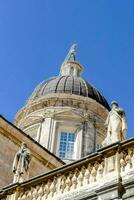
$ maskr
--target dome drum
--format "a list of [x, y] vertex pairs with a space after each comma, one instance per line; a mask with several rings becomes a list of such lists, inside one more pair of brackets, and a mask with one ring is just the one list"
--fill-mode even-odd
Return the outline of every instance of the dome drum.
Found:
[[50, 108], [59, 108], [64, 107], [64, 108], [68, 107], [76, 109], [80, 109], [90, 111], [94, 116], [98, 116], [102, 120], [106, 118], [108, 111], [107, 109], [96, 101], [90, 98], [76, 95], [72, 94], [58, 93], [52, 93], [44, 96], [36, 99], [36, 100], [28, 102], [26, 104], [16, 115], [15, 119], [15, 123], [18, 127], [23, 129], [25, 126], [24, 119], [28, 117], [31, 113], [35, 113], [36, 111], [43, 112], [43, 110]]

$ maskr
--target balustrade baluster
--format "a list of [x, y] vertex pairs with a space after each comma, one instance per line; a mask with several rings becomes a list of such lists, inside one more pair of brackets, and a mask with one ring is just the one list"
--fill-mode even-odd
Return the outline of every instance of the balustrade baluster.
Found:
[[78, 187], [79, 187], [83, 186], [83, 182], [85, 171], [85, 167], [83, 165], [79, 173], [78, 180]]
[[[17, 200], [22, 200], [23, 192], [21, 192], [18, 197]], [[13, 193], [13, 195], [14, 195], [14, 194]]]
[[44, 186], [43, 184], [39, 186], [38, 195], [38, 196], [37, 200], [42, 200], [42, 196], [44, 195], [43, 185]]
[[91, 173], [90, 179], [90, 183], [92, 183], [96, 181], [97, 170], [96, 169], [96, 165], [93, 165], [93, 167]]
[[101, 179], [103, 177], [104, 167], [104, 162], [101, 162], [98, 167], [97, 172], [97, 173], [96, 177], [97, 181]]
[[72, 184], [71, 189], [76, 189], [77, 187], [77, 181], [78, 169], [76, 169], [73, 174], [72, 179]]
[[51, 182], [52, 181], [48, 180], [45, 186], [44, 192], [45, 196], [44, 194], [45, 199], [47, 199], [50, 192], [50, 188]]
[[60, 189], [61, 193], [63, 193], [66, 187], [66, 178], [64, 174], [62, 177], [61, 175], [61, 182]]
[[32, 194], [31, 187], [27, 194], [27, 198], [28, 200], [32, 200]]
[[85, 185], [89, 184], [89, 181], [92, 168], [91, 164], [89, 163], [86, 169], [85, 168], [85, 173], [83, 183]]
[[50, 192], [49, 197], [53, 197], [55, 192], [56, 192], [56, 177], [54, 177], [53, 181], [51, 183], [50, 188]]
[[127, 153], [123, 152], [122, 151], [120, 161], [121, 173], [125, 171], [126, 162], [125, 161], [126, 154]]
[[67, 177], [66, 182], [65, 180], [66, 186], [65, 191], [70, 191], [70, 188], [72, 184], [71, 178], [72, 180], [72, 173], [71, 171]]
[[34, 188], [33, 191], [33, 200], [37, 200], [38, 196], [38, 192], [39, 186], [38, 186]]

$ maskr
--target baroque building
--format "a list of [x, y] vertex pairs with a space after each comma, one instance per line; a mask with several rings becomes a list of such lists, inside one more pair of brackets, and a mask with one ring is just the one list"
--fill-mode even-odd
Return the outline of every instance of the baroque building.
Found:
[[[37, 86], [30, 97], [22, 108], [18, 112], [15, 117], [15, 126], [0, 115], [0, 142], [1, 146], [0, 155], [0, 184], [1, 188], [0, 193], [0, 199], [5, 200], [43, 200], [47, 199], [58, 200], [62, 199], [83, 200], [90, 199], [94, 200], [127, 199], [134, 199], [134, 184], [133, 180], [134, 174], [134, 139], [125, 140], [125, 137], [121, 140], [110, 143], [104, 146], [102, 144], [106, 137], [108, 141], [107, 130], [105, 122], [111, 108], [105, 98], [93, 85], [82, 78], [82, 73], [84, 68], [76, 59], [76, 45], [73, 45], [61, 66], [59, 75], [42, 82]], [[25, 171], [29, 172], [27, 178], [24, 178]], [[28, 159], [27, 152], [29, 152], [29, 161]], [[18, 178], [13, 180], [13, 176]], [[14, 159], [13, 172], [12, 166]], [[20, 166], [26, 169], [20, 169]], [[25, 143], [25, 145], [20, 144]]]

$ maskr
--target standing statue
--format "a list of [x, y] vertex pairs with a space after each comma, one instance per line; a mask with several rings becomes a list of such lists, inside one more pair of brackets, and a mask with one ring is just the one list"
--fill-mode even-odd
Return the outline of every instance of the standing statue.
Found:
[[13, 167], [12, 172], [13, 170], [14, 176], [13, 183], [18, 182], [22, 182], [28, 179], [29, 177], [29, 166], [31, 159], [31, 153], [26, 144], [24, 143], [22, 143], [20, 150], [16, 153], [13, 163]]
[[118, 103], [115, 101], [114, 100], [111, 104], [112, 108], [111, 111], [110, 111], [105, 124], [106, 124], [107, 128], [107, 136], [103, 142], [102, 145], [105, 146], [118, 141], [122, 141], [126, 139], [127, 124], [126, 119], [125, 113], [123, 109], [119, 107]]
[[71, 61], [75, 61], [75, 57], [77, 52], [76, 50], [77, 44], [73, 44], [70, 49], [64, 61], [64, 62]]

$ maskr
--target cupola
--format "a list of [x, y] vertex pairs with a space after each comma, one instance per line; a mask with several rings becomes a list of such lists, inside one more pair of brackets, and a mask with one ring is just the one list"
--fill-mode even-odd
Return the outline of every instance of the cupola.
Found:
[[61, 70], [60, 75], [63, 76], [71, 76], [80, 77], [82, 73], [83, 69], [83, 68], [76, 60], [76, 44], [74, 44], [70, 49], [68, 54], [63, 63], [61, 66]]

